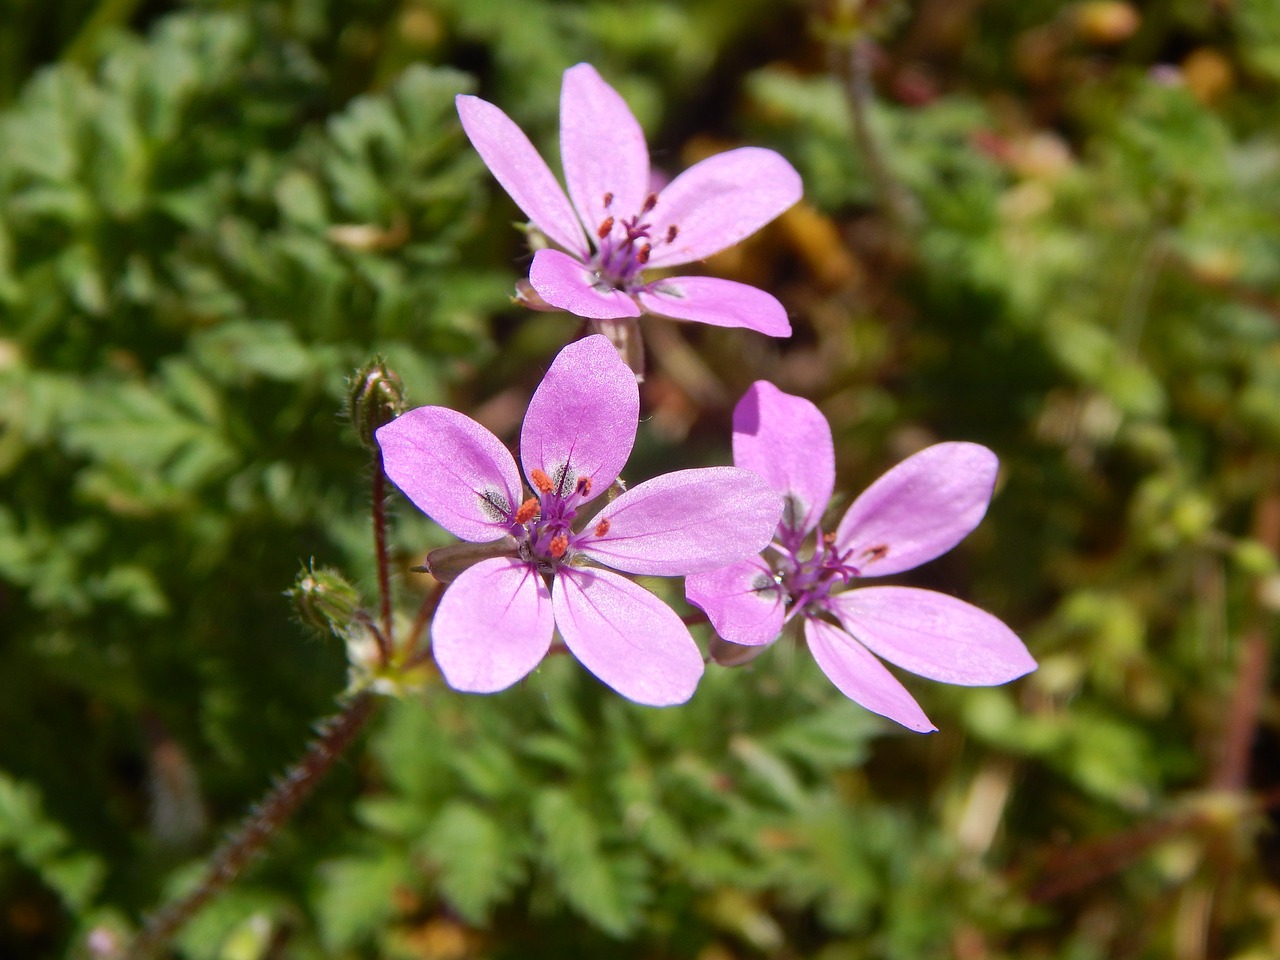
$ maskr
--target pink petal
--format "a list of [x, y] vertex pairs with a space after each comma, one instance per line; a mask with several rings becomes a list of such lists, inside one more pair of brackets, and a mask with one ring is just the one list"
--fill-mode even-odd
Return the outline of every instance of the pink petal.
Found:
[[582, 258], [590, 253], [582, 226], [555, 176], [519, 127], [497, 107], [474, 96], [458, 95], [456, 103], [463, 128], [471, 142], [493, 175], [530, 220], [553, 241]]
[[433, 654], [447, 683], [458, 691], [488, 694], [506, 688], [529, 674], [546, 655], [555, 629], [550, 593], [534, 566], [513, 558], [488, 559], [464, 571], [447, 589], [434, 616], [431, 629]]
[[639, 290], [637, 296], [644, 309], [652, 313], [677, 319], [723, 327], [744, 328], [775, 337], [791, 336], [791, 328], [785, 308], [770, 294], [753, 286], [723, 279], [697, 276], [667, 278], [649, 284]]
[[[792, 166], [776, 152], [758, 147], [744, 147], [709, 157], [682, 173], [659, 194], [658, 202], [650, 217], [653, 246], [648, 265], [655, 267], [673, 266], [703, 259], [740, 242], [796, 203], [802, 196], [802, 180]], [[665, 241], [673, 225], [677, 230], [670, 244]]]
[[638, 484], [609, 504], [584, 528], [587, 538], [574, 546], [606, 565], [631, 573], [645, 575], [681, 575], [717, 569], [759, 553], [771, 540], [782, 510], [782, 500], [758, 475], [731, 466], [677, 471]]
[[853, 502], [837, 529], [837, 541], [842, 551], [853, 550], [850, 561], [865, 576], [882, 576], [911, 569], [950, 550], [975, 528], [985, 514], [995, 482], [999, 461], [989, 449], [974, 443], [952, 442], [930, 446], [887, 471]]
[[451, 533], [464, 540], [480, 543], [495, 540], [507, 534], [513, 513], [520, 506], [522, 489], [515, 463], [509, 451], [493, 434], [469, 417], [448, 408], [430, 406], [413, 409], [375, 431], [387, 476], [418, 508]]
[[629, 456], [635, 439], [639, 413], [639, 396], [635, 376], [606, 337], [594, 334], [567, 346], [557, 355], [530, 401], [521, 433], [520, 454], [527, 475], [538, 468], [555, 481], [563, 483], [566, 496], [583, 476], [591, 480], [587, 501], [605, 492], [617, 477]]
[[594, 270], [561, 251], [546, 249], [536, 252], [530, 268], [529, 282], [546, 303], [581, 317], [600, 320], [616, 319], [640, 316], [641, 310], [628, 293], [603, 284]]
[[733, 421], [733, 448], [735, 465], [759, 473], [786, 501], [781, 524], [800, 538], [818, 525], [832, 495], [835, 474], [833, 441], [828, 423], [816, 406], [808, 400], [785, 393], [768, 381], [756, 381], [735, 406]]
[[553, 600], [556, 624], [566, 644], [583, 665], [604, 683], [634, 702], [652, 706], [666, 706], [686, 702], [692, 695], [704, 670], [702, 653], [679, 617], [655, 595], [611, 571], [561, 567], [557, 574]]
[[932, 591], [906, 587], [887, 586], [856, 589], [832, 598], [830, 605], [847, 631], [876, 655], [918, 675], [945, 683], [972, 686], [1004, 684], [1035, 669], [1037, 665], [1020, 639], [998, 618], [966, 602]]
[[649, 177], [648, 149], [642, 129], [620, 95], [604, 81], [591, 65], [583, 63], [567, 69], [563, 77], [560, 108], [560, 133], [562, 160], [570, 198], [588, 232], [593, 234], [605, 219], [612, 216], [619, 220], [640, 214], [646, 195]]
[[905, 687], [869, 651], [841, 629], [822, 620], [805, 618], [805, 634], [808, 645], [820, 668], [842, 693], [870, 711], [886, 717], [917, 732], [931, 732], [937, 730]]
[[704, 611], [719, 636], [733, 643], [754, 646], [770, 643], [780, 634], [786, 607], [768, 564], [761, 557], [754, 557], [720, 569], [691, 575], [685, 581], [687, 600]]

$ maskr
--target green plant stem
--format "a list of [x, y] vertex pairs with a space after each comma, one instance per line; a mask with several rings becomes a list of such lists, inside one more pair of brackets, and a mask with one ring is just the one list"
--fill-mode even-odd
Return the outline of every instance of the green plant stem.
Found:
[[871, 115], [874, 92], [871, 79], [874, 44], [870, 38], [858, 37], [843, 45], [832, 48], [832, 59], [849, 107], [856, 144], [866, 164], [878, 202], [900, 239], [911, 237], [921, 216], [914, 199], [892, 174], [875, 131]]
[[126, 955], [129, 960], [146, 960], [153, 957], [214, 897], [235, 880], [315, 789], [337, 760], [353, 742], [371, 714], [374, 702], [373, 695], [366, 691], [354, 695], [339, 713], [321, 722], [316, 736], [303, 756], [250, 812], [214, 853], [202, 880], [192, 891], [150, 916]]

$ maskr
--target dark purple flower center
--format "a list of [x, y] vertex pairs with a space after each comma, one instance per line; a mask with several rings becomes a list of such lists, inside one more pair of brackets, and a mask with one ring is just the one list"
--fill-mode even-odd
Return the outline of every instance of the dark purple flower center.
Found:
[[[599, 225], [595, 233], [596, 250], [592, 260], [601, 286], [611, 289], [631, 290], [636, 284], [636, 279], [649, 260], [654, 244], [650, 236], [651, 224], [643, 219], [653, 210], [658, 201], [658, 195], [650, 193], [647, 197], [639, 214], [622, 220], [609, 215]], [[655, 242], [671, 244], [678, 234], [678, 226], [670, 225], [664, 236]], [[606, 210], [612, 205], [613, 195], [607, 192], [602, 200]]]
[[530, 471], [530, 478], [536, 489], [536, 495], [525, 502], [511, 517], [511, 531], [518, 544], [519, 556], [527, 562], [535, 564], [544, 572], [553, 572], [558, 566], [570, 562], [582, 542], [593, 535], [598, 538], [608, 531], [609, 522], [605, 519], [588, 531], [574, 531], [574, 524], [578, 517], [577, 509], [591, 495], [592, 483], [589, 477], [576, 477], [569, 465], [557, 469], [554, 479], [540, 469]]
[[823, 536], [820, 531], [813, 554], [802, 558], [796, 548], [781, 546], [782, 557], [775, 563], [777, 587], [782, 590], [786, 603], [792, 612], [814, 614], [825, 610], [825, 602], [834, 590], [847, 585], [862, 574], [850, 561], [854, 551], [850, 549], [840, 552], [833, 535]]

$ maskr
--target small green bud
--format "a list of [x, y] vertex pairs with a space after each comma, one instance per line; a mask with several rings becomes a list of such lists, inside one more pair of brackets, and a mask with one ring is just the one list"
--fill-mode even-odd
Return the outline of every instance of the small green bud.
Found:
[[291, 598], [301, 622], [320, 632], [343, 636], [348, 632], [360, 607], [360, 597], [354, 586], [333, 569], [325, 567], [317, 568], [313, 566], [300, 572], [294, 587], [285, 593]]
[[398, 375], [378, 359], [358, 370], [351, 380], [348, 393], [348, 414], [355, 430], [362, 443], [371, 450], [376, 450], [375, 431], [404, 412], [405, 404], [402, 384]]

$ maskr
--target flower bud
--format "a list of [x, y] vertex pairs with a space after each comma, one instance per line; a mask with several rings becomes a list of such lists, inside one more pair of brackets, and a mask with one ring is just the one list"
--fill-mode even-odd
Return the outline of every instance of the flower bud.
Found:
[[360, 369], [351, 379], [348, 394], [348, 414], [355, 430], [362, 443], [371, 450], [376, 450], [375, 431], [404, 412], [406, 406], [401, 382], [397, 374], [390, 370], [380, 358]]
[[463, 542], [453, 544], [433, 550], [427, 555], [425, 569], [442, 583], [449, 583], [468, 568], [484, 560], [504, 556], [516, 556], [518, 553], [516, 540], [510, 536], [505, 536], [496, 541], [478, 544]]
[[317, 568], [313, 566], [300, 572], [294, 587], [285, 593], [291, 598], [301, 622], [320, 632], [343, 636], [349, 629], [360, 607], [360, 599], [355, 587], [338, 573], [330, 568]]

